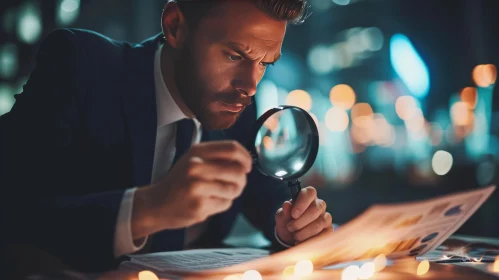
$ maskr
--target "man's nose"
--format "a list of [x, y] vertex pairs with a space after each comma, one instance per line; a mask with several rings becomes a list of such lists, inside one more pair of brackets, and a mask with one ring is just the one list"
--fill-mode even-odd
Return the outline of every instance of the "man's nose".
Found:
[[246, 66], [239, 72], [234, 83], [235, 88], [240, 92], [250, 97], [254, 96], [256, 94], [258, 82], [260, 81], [263, 75], [263, 71], [259, 67], [258, 63], [252, 63]]

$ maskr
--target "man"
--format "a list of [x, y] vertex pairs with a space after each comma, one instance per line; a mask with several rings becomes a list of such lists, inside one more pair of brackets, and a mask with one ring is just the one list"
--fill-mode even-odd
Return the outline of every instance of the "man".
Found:
[[162, 34], [136, 45], [115, 41], [90, 31], [71, 29], [54, 31], [42, 43], [37, 59], [37, 66], [12, 109], [2, 120], [4, 140], [3, 148], [2, 185], [6, 195], [2, 204], [7, 232], [6, 243], [28, 244], [51, 254], [77, 269], [108, 269], [116, 258], [131, 253], [172, 250], [217, 245], [227, 235], [237, 214], [241, 212], [275, 244], [285, 248], [332, 230], [332, 222], [324, 201], [317, 198], [315, 188], [304, 188], [296, 201], [290, 203], [288, 192], [278, 181], [262, 175], [252, 169], [250, 156], [244, 147], [235, 140], [242, 141], [255, 119], [254, 105], [250, 105], [266, 67], [279, 59], [282, 43], [288, 22], [302, 21], [306, 5], [305, 0], [252, 0], [236, 1], [200, 0], [196, 1], [169, 1], [165, 6], [162, 18]]

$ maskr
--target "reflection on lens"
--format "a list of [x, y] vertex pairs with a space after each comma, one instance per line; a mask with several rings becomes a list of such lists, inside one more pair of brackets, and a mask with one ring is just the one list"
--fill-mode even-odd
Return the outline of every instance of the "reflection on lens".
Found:
[[283, 177], [283, 176], [287, 175], [287, 172], [283, 170], [279, 171], [274, 174], [279, 177]]
[[293, 167], [293, 169], [297, 171], [301, 170], [304, 164], [303, 162], [296, 162]]

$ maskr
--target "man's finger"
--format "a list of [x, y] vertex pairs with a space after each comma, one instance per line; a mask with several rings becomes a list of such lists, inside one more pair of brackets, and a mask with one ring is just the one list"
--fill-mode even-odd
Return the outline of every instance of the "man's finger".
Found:
[[228, 200], [232, 200], [240, 196], [242, 191], [239, 187], [233, 184], [229, 184], [221, 182], [215, 181], [200, 181], [200, 180], [191, 184], [191, 191], [193, 195], [207, 197], [223, 199]]
[[298, 231], [302, 229], [314, 221], [325, 212], [326, 208], [326, 204], [323, 200], [317, 199], [313, 202], [312, 202], [305, 212], [300, 216], [300, 218], [293, 220], [288, 223], [288, 229], [290, 232], [294, 232]]
[[209, 161], [203, 160], [203, 163], [197, 163], [193, 164], [187, 172], [189, 173], [188, 175], [194, 178], [199, 178], [205, 181], [220, 181], [236, 185], [242, 188], [246, 185], [247, 175], [242, 166], [237, 163], [224, 161]]
[[330, 214], [326, 212], [314, 221], [306, 226], [306, 227], [294, 233], [294, 239], [298, 242], [302, 242], [308, 239], [317, 235], [323, 231], [326, 228], [332, 227], [332, 218]]
[[301, 216], [315, 199], [317, 198], [317, 192], [315, 188], [311, 187], [306, 187], [301, 190], [296, 200], [293, 205], [292, 214], [292, 218], [297, 219], [301, 217]]
[[246, 172], [250, 173], [252, 166], [252, 159], [249, 153], [242, 145], [235, 141], [214, 141], [210, 142], [206, 142], [195, 145], [190, 149], [191, 156], [197, 156], [205, 160], [220, 160], [235, 161], [245, 168]]

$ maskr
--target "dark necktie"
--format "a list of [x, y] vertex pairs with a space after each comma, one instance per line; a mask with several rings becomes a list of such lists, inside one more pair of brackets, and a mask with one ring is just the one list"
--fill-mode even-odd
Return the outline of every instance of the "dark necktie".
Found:
[[[165, 230], [157, 233], [153, 235], [153, 237], [150, 252], [175, 251], [182, 250], [184, 246], [185, 229], [176, 229], [174, 230]], [[195, 125], [193, 119], [183, 119], [177, 122], [176, 145], [176, 150], [174, 158], [172, 165], [173, 166], [180, 157], [190, 148], [192, 141], [193, 134]]]

